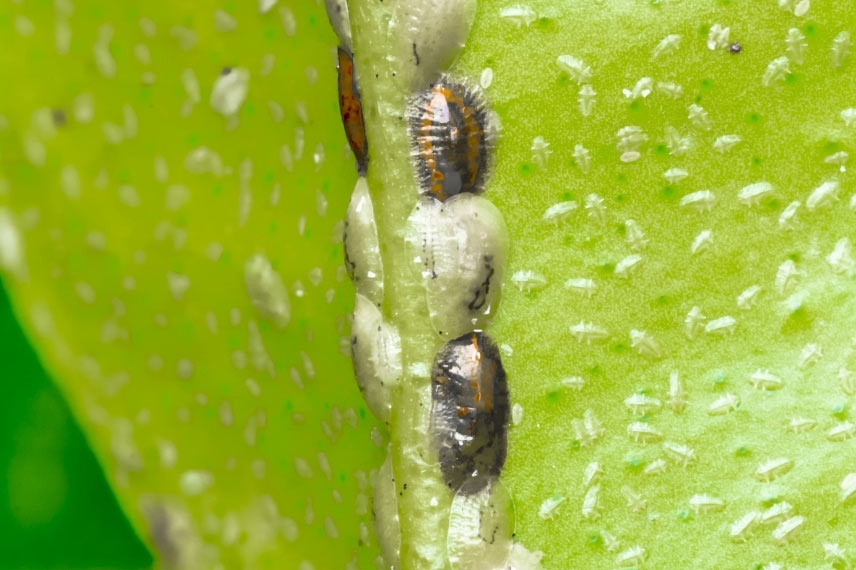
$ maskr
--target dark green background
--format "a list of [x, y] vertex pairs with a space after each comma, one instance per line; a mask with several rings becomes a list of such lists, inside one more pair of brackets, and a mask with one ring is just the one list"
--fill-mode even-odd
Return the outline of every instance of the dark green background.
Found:
[[9, 298], [0, 283], [0, 376], [2, 388], [0, 399], [0, 569], [77, 568], [148, 568], [153, 560], [124, 516], [94, 456], [61, 395], [42, 366], [16, 320]]

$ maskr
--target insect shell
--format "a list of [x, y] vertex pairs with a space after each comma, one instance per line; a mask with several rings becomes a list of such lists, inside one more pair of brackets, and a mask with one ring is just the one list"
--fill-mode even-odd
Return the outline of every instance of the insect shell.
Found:
[[478, 492], [498, 476], [506, 458], [507, 432], [509, 412], [509, 397], [504, 370], [496, 344], [484, 333], [476, 331], [464, 335], [449, 342], [438, 351], [432, 373], [432, 393], [431, 432], [438, 449], [438, 459], [445, 482], [450, 489], [473, 493]]
[[491, 202], [483, 197], [471, 194], [460, 194], [443, 203], [427, 195], [421, 198], [408, 219], [406, 239], [410, 259], [414, 260], [414, 267], [422, 278], [431, 325], [438, 334], [446, 338], [454, 338], [474, 329], [483, 329], [496, 312], [500, 301], [500, 285], [503, 277], [508, 246], [508, 233], [501, 214]]
[[351, 197], [344, 225], [343, 236], [345, 267], [358, 293], [364, 295], [378, 306], [382, 305], [384, 290], [384, 276], [377, 229], [372, 202], [366, 178], [361, 176], [358, 179]]
[[496, 121], [492, 113], [488, 108], [482, 92], [478, 87], [454, 81], [445, 76], [436, 83], [413, 98], [408, 104], [407, 121], [414, 165], [421, 192], [432, 196], [441, 201], [463, 192], [480, 193], [490, 173], [497, 132]]
[[356, 158], [358, 173], [362, 175], [366, 174], [368, 159], [368, 147], [359, 91], [357, 87], [353, 57], [348, 51], [340, 46], [338, 50], [338, 87], [341, 118], [349, 144]]

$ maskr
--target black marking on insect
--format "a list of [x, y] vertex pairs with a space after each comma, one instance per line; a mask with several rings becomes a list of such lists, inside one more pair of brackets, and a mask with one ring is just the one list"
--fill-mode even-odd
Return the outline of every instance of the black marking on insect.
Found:
[[445, 344], [437, 353], [432, 373], [432, 393], [431, 432], [438, 450], [438, 459], [445, 482], [450, 489], [469, 494], [478, 492], [499, 475], [506, 457], [509, 396], [505, 373], [496, 344], [483, 332], [476, 331], [461, 336]]
[[462, 192], [480, 193], [489, 175], [496, 136], [496, 126], [480, 88], [444, 78], [413, 98], [408, 104], [407, 117], [409, 135], [416, 174], [422, 193], [429, 194], [442, 201]]
[[340, 113], [347, 140], [356, 158], [358, 174], [366, 175], [368, 159], [368, 147], [364, 119], [362, 112], [360, 95], [357, 85], [353, 57], [349, 52], [342, 47], [338, 47], [338, 86]]
[[485, 255], [483, 258], [484, 262], [484, 269], [486, 273], [486, 277], [476, 290], [473, 300], [467, 304], [467, 308], [471, 311], [477, 311], [482, 309], [487, 301], [490, 290], [491, 281], [495, 273], [495, 269], [492, 263], [493, 261], [493, 256], [489, 255]]

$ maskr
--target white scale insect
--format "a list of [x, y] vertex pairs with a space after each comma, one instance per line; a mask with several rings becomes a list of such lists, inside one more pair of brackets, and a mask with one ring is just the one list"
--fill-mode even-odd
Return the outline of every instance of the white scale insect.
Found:
[[376, 305], [366, 297], [357, 292], [355, 303], [351, 348], [356, 378], [368, 406], [374, 415], [382, 421], [387, 421], [390, 411], [390, 389], [399, 382], [402, 373], [401, 354], [401, 342], [397, 330], [391, 325], [384, 322], [381, 314]]
[[452, 339], [471, 330], [483, 328], [496, 312], [508, 245], [507, 231], [502, 216], [493, 204], [484, 198], [470, 193], [461, 193], [443, 202], [428, 196], [422, 198], [408, 220], [407, 240], [410, 256], [422, 278], [430, 320], [435, 332]]
[[348, 208], [343, 236], [346, 268], [357, 291], [378, 306], [382, 305], [384, 290], [384, 275], [377, 230], [369, 188], [365, 178], [359, 177], [352, 194]]

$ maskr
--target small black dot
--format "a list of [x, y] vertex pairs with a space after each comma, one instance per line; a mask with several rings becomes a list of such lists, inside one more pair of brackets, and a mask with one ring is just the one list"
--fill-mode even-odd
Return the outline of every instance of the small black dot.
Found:
[[60, 127], [65, 125], [67, 120], [65, 112], [61, 109], [57, 108], [52, 110], [52, 119], [55, 125]]
[[225, 76], [231, 73], [233, 67], [227, 66], [223, 68], [221, 72], [221, 75]]
[[735, 55], [741, 53], [742, 49], [742, 45], [738, 42], [733, 42], [735, 43], [730, 44], [729, 49], [730, 53], [735, 54]]

